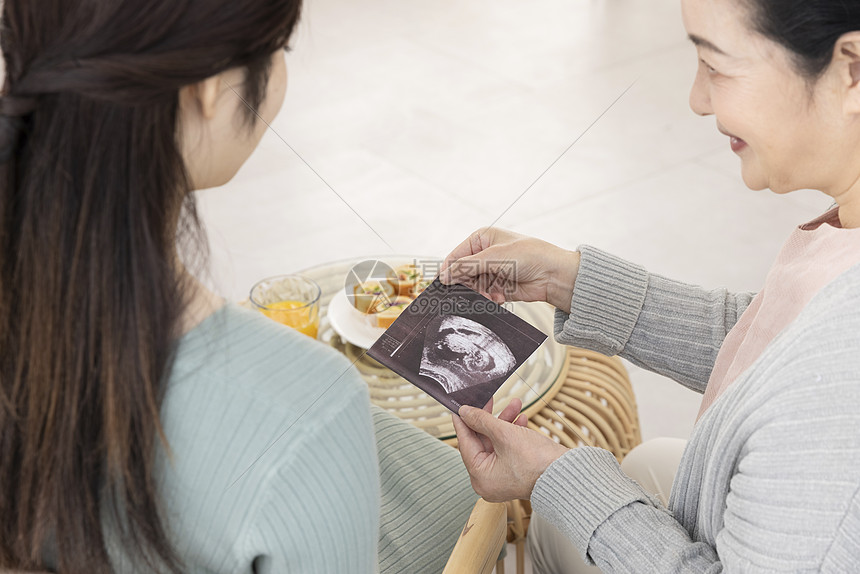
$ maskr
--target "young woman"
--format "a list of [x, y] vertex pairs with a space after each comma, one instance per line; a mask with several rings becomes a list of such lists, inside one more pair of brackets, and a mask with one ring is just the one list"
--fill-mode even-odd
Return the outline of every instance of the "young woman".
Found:
[[190, 190], [225, 184], [249, 156], [282, 103], [286, 86], [284, 50], [299, 16], [300, 0], [160, 0], [109, 2], [78, 0], [5, 0], [0, 35], [7, 75], [0, 109], [0, 568], [46, 569], [63, 573], [138, 572], [357, 572], [402, 571], [404, 559], [419, 570], [440, 571], [475, 500], [457, 453], [416, 429], [370, 408], [366, 386], [344, 357], [298, 333], [222, 300], [199, 285], [185, 267], [202, 249]]
[[[675, 459], [678, 467], [667, 506], [623, 472], [610, 453], [594, 448], [566, 449], [535, 432], [465, 407], [455, 419], [462, 455], [477, 492], [491, 501], [530, 497], [537, 515], [530, 532], [537, 572], [577, 572], [575, 554], [609, 572], [637, 572], [856, 571], [860, 553], [860, 3], [837, 0], [681, 0], [685, 26], [698, 51], [699, 65], [690, 100], [696, 114], [713, 116], [741, 160], [744, 182], [752, 189], [768, 188], [780, 194], [803, 188], [817, 188], [834, 199], [837, 207], [793, 232], [758, 295], [708, 291], [650, 274], [645, 269], [584, 245], [575, 253], [492, 228], [477, 232], [450, 254], [442, 280], [471, 283], [497, 299], [546, 300], [557, 307], [556, 338], [562, 342], [622, 356], [704, 393], [701, 415], [686, 448]], [[511, 280], [496, 274], [495, 262], [516, 262], [517, 276]]]

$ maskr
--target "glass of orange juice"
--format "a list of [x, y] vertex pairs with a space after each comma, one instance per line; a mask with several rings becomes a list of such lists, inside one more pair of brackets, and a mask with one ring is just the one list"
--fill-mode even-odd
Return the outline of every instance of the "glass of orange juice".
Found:
[[254, 307], [270, 318], [313, 338], [317, 337], [319, 325], [319, 311], [321, 290], [318, 284], [311, 280], [298, 275], [282, 275], [263, 279], [252, 287], [250, 294], [250, 300]]

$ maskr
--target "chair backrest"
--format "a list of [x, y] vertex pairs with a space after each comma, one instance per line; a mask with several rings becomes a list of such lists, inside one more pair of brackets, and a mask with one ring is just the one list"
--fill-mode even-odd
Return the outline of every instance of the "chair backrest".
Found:
[[493, 570], [505, 542], [507, 523], [507, 512], [506, 505], [502, 503], [489, 503], [481, 498], [477, 501], [469, 518], [449, 558], [443, 574], [489, 574]]

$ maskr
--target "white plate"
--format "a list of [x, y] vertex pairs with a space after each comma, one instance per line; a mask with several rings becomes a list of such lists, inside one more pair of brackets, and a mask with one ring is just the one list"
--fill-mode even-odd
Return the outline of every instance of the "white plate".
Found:
[[344, 339], [352, 344], [365, 349], [369, 349], [386, 330], [375, 325], [375, 316], [363, 313], [355, 309], [348, 299], [344, 291], [339, 290], [330, 301], [327, 314], [331, 327]]

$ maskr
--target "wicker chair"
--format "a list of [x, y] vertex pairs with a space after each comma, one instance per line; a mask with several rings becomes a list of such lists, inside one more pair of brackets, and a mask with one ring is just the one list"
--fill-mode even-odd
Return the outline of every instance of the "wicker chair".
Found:
[[[497, 559], [505, 542], [506, 534], [506, 519], [507, 509], [505, 504], [499, 503], [489, 503], [480, 498], [476, 503], [470, 516], [444, 569], [443, 574], [489, 574], [497, 564]], [[503, 572], [503, 564], [500, 571]]]

